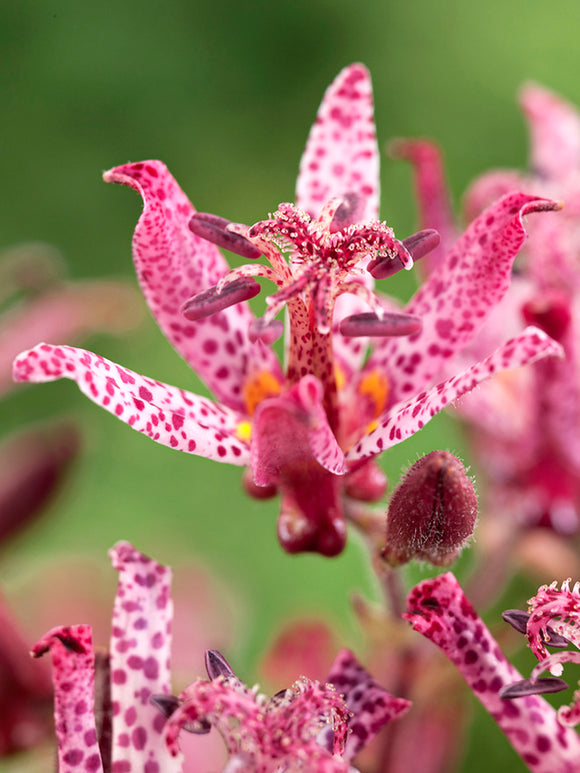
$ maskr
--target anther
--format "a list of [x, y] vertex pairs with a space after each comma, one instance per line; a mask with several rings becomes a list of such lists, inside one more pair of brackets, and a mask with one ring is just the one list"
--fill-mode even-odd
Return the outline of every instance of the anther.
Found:
[[[521, 610], [515, 609], [512, 609], [502, 612], [502, 617], [504, 621], [508, 623], [516, 630], [520, 633], [526, 634], [527, 630], [527, 624], [530, 614]], [[567, 638], [557, 633], [549, 626], [547, 628], [547, 637], [541, 632], [542, 642], [547, 646], [557, 648], [565, 648], [571, 643]]]
[[[155, 694], [150, 696], [149, 700], [161, 713], [165, 718], [169, 719], [181, 704], [178, 698], [174, 696], [165, 694]], [[181, 729], [194, 734], [205, 734], [209, 733], [211, 729], [211, 724], [206, 720], [202, 718], [195, 720], [191, 720], [185, 723]]]
[[[440, 239], [438, 232], [433, 229], [424, 229], [408, 237], [401, 242], [402, 247], [406, 253], [410, 256], [413, 262], [421, 258], [438, 246]], [[368, 270], [374, 278], [379, 280], [387, 278], [397, 273], [405, 267], [403, 262], [399, 256], [392, 258], [376, 258], [369, 263]]]
[[260, 284], [253, 279], [248, 277], [241, 277], [228, 284], [219, 293], [215, 286], [199, 293], [187, 300], [180, 311], [187, 320], [194, 321], [205, 318], [236, 304], [254, 298], [260, 291]]
[[246, 259], [256, 259], [261, 257], [262, 253], [253, 243], [240, 234], [228, 228], [233, 222], [219, 216], [208, 213], [202, 213], [196, 212], [189, 222], [189, 229], [196, 235]]
[[559, 692], [568, 688], [568, 684], [563, 680], [557, 677], [546, 677], [537, 680], [525, 679], [503, 687], [499, 691], [500, 698], [505, 699], [510, 699], [534, 695]]
[[361, 222], [365, 202], [364, 198], [353, 192], [349, 192], [342, 196], [342, 202], [335, 211], [329, 226], [329, 232], [335, 233], [346, 228], [350, 225]]
[[372, 337], [407, 336], [417, 333], [422, 329], [422, 321], [420, 317], [413, 315], [401, 313], [384, 313], [382, 319], [372, 312], [352, 315], [343, 319], [340, 323], [339, 328], [342, 335], [349, 337], [355, 337], [368, 336]]
[[216, 650], [207, 650], [205, 654], [205, 664], [208, 675], [212, 680], [220, 676], [227, 678], [235, 676], [235, 675], [226, 659]]

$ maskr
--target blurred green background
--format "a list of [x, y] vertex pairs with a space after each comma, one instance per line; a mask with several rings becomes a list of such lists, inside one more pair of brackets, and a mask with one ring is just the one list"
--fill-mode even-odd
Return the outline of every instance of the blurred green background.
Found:
[[[64, 252], [71, 277], [133, 276], [129, 241], [142, 204], [135, 192], [103, 184], [101, 171], [117, 164], [154, 157], [165, 161], [199, 210], [216, 212], [237, 221], [254, 222], [293, 196], [298, 160], [324, 90], [343, 65], [362, 60], [372, 71], [380, 143], [396, 136], [430, 136], [442, 145], [456, 202], [471, 178], [492, 166], [525, 166], [528, 140], [516, 102], [516, 90], [527, 78], [538, 81], [580, 104], [580, 6], [576, 0], [561, 0], [557, 6], [536, 0], [492, 0], [482, 5], [458, 0], [395, 2], [336, 0], [280, 0], [276, 3], [228, 0], [120, 0], [105, 2], [1, 0], [0, 67], [4, 108], [0, 129], [3, 194], [0, 209], [0, 246], [31, 240], [49, 241]], [[67, 487], [44, 520], [14, 542], [2, 555], [0, 578], [9, 592], [51, 556], [80, 553], [106, 562], [106, 549], [123, 537], [166, 564], [201, 559], [235, 589], [245, 613], [232, 632], [230, 655], [251, 683], [256, 663], [278, 624], [303, 611], [330, 618], [350, 643], [357, 643], [349, 601], [353, 590], [374, 594], [373, 581], [356, 537], [340, 559], [283, 556], [274, 537], [278, 502], [253, 502], [241, 495], [239, 470], [163, 449], [90, 404], [69, 382], [19, 389], [0, 406], [5, 433], [37, 419], [66, 414], [76, 418], [85, 432], [84, 450]], [[148, 318], [138, 333], [124, 338], [95, 337], [87, 347], [140, 372], [196, 392], [203, 388]], [[402, 237], [416, 225], [409, 168], [384, 158], [382, 173], [382, 214]], [[384, 466], [393, 481], [403, 466], [433, 448], [461, 449], [461, 435], [449, 417], [440, 417], [421, 434], [385, 455]], [[464, 763], [468, 771], [524, 769], [486, 719]], [[192, 668], [198, 671], [202, 653], [192, 653]], [[488, 731], [493, 740], [480, 755]]]

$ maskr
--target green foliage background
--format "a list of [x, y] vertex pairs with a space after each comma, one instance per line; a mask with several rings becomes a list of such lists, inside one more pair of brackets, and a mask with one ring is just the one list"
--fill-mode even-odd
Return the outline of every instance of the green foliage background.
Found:
[[[133, 276], [129, 241], [142, 204], [133, 192], [101, 183], [101, 171], [114, 165], [154, 157], [165, 161], [198, 208], [252, 223], [293, 195], [298, 160], [324, 89], [343, 66], [358, 59], [373, 71], [379, 139], [423, 135], [436, 139], [444, 149], [455, 201], [476, 174], [496, 166], [525, 166], [527, 137], [516, 103], [517, 88], [527, 79], [537, 80], [580, 104], [579, 4], [574, 0], [550, 4], [536, 0], [494, 0], [478, 4], [455, 0], [369, 1], [332, 0], [193, 0], [120, 0], [85, 4], [74, 0], [1, 0], [0, 69], [4, 83], [2, 91], [0, 244], [6, 247], [26, 240], [43, 240], [62, 248], [72, 277]], [[0, 406], [3, 432], [51, 415], [71, 414], [84, 427], [85, 447], [67, 488], [41, 523], [17, 539], [2, 556], [0, 576], [8, 592], [50, 556], [78, 553], [105, 561], [106, 548], [122, 537], [166, 563], [200, 558], [235, 588], [245, 612], [232, 634], [231, 658], [251, 683], [257, 662], [278, 624], [303, 611], [331, 618], [348, 642], [357, 643], [349, 601], [353, 589], [373, 595], [373, 581], [356, 537], [341, 558], [327, 561], [315, 556], [283, 556], [275, 540], [276, 502], [251, 502], [241, 494], [238, 470], [170, 451], [133, 432], [86, 401], [69, 382], [20, 389]], [[137, 334], [124, 338], [95, 337], [88, 347], [143, 373], [197, 392], [203, 388], [148, 319]], [[403, 236], [416, 226], [408, 167], [384, 158], [382, 215]], [[524, 770], [492, 723], [480, 712], [463, 770]], [[392, 480], [419, 454], [440, 447], [461, 449], [461, 437], [451, 418], [441, 416], [422, 433], [385, 456], [384, 464]], [[199, 670], [202, 653], [192, 653], [192, 669]], [[410, 284], [398, 288], [409, 295]]]

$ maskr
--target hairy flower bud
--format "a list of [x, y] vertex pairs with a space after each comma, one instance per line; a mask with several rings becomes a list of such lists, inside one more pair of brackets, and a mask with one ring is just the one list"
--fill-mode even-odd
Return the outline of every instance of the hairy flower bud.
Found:
[[453, 455], [446, 451], [434, 451], [420, 459], [412, 466], [394, 492], [388, 509], [386, 539], [383, 555], [387, 561], [393, 565], [405, 563], [412, 559], [426, 560], [435, 565], [447, 565], [453, 562], [474, 530], [477, 513], [477, 500], [473, 486], [467, 475], [463, 464]]

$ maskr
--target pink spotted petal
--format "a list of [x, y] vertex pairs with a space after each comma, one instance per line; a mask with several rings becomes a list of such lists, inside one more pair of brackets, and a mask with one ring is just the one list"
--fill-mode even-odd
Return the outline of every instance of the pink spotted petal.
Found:
[[492, 205], [496, 200], [509, 193], [526, 189], [530, 187], [530, 183], [521, 173], [511, 170], [499, 170], [489, 172], [477, 178], [468, 189], [463, 198], [463, 210], [465, 222], [470, 222], [480, 215], [483, 211]]
[[406, 307], [405, 312], [422, 317], [423, 331], [411, 337], [387, 340], [378, 344], [369, 362], [369, 367], [388, 372], [391, 380], [394, 401], [404, 399], [429, 385], [449, 359], [468, 344], [508, 289], [514, 260], [527, 236], [522, 221], [523, 216], [535, 212], [558, 209], [559, 205], [552, 201], [515, 192], [502, 198], [474, 221], [448, 254], [440, 269], [429, 277]]
[[166, 773], [181, 773], [181, 758], [168, 753], [162, 735], [166, 720], [150, 700], [151, 695], [171, 693], [170, 675], [171, 627], [173, 608], [170, 592], [171, 570], [153, 561], [137, 551], [128, 542], [119, 542], [110, 552], [113, 567], [119, 571], [119, 583], [114, 607], [110, 648], [111, 660], [111, 697], [113, 705], [113, 731], [114, 769], [135, 773], [148, 770]]
[[344, 754], [346, 760], [352, 760], [361, 749], [369, 743], [384, 724], [403, 715], [411, 706], [410, 702], [393, 696], [379, 685], [361, 665], [348, 649], [342, 649], [337, 656], [326, 679], [343, 695], [349, 712], [353, 715], [349, 721], [349, 733]]
[[377, 219], [379, 204], [379, 156], [374, 122], [372, 89], [369, 72], [362, 64], [354, 64], [343, 69], [326, 91], [314, 124], [310, 132], [299, 170], [296, 193], [296, 204], [315, 218], [319, 214], [324, 204], [333, 197], [353, 193], [366, 200], [361, 220]]
[[195, 210], [164, 165], [157, 160], [115, 167], [103, 175], [106, 181], [128, 185], [140, 193], [144, 201], [144, 210], [137, 224], [133, 239], [133, 255], [139, 280], [149, 307], [167, 338], [220, 400], [230, 407], [239, 410], [243, 409], [242, 387], [249, 368], [274, 370], [278, 367], [275, 355], [260, 343], [251, 344], [246, 332], [254, 316], [245, 303], [224, 310], [207, 319], [189, 322], [180, 314], [181, 305], [194, 295], [215, 285], [228, 268], [223, 256], [213, 244], [195, 235], [188, 226]]
[[53, 628], [33, 648], [32, 653], [34, 657], [39, 657], [47, 652], [51, 653], [53, 664], [53, 677], [55, 697], [54, 704], [55, 723], [58, 747], [58, 773], [77, 773], [82, 770], [88, 773], [104, 773], [97, 738], [94, 708], [94, 681], [95, 671], [91, 629], [87, 624], [77, 626]]
[[347, 461], [356, 461], [375, 455], [409, 437], [423, 427], [435, 414], [483, 381], [495, 373], [528, 364], [545, 357], [563, 357], [563, 348], [537, 328], [529, 327], [520, 335], [510, 340], [487, 358], [449, 379], [405, 402], [398, 403], [384, 414], [378, 427], [368, 434], [346, 454]]
[[520, 102], [528, 120], [531, 137], [532, 153], [531, 163], [533, 171], [548, 179], [561, 180], [580, 167], [580, 116], [575, 108], [563, 99], [550, 91], [534, 84], [529, 84], [521, 90]]
[[574, 773], [580, 769], [580, 739], [574, 731], [559, 724], [555, 710], [542, 698], [534, 695], [511, 701], [503, 701], [499, 696], [499, 689], [522, 678], [518, 671], [506, 660], [492, 636], [467, 599], [453, 575], [446, 573], [438, 577], [423, 581], [411, 591], [407, 600], [407, 612], [404, 616], [417, 631], [437, 645], [456, 666], [475, 694], [492, 716], [532, 773]]
[[409, 140], [402, 139], [392, 142], [389, 149], [393, 157], [411, 161], [414, 170], [416, 195], [419, 208], [419, 221], [421, 229], [436, 229], [440, 238], [439, 246], [434, 249], [420, 262], [422, 272], [427, 275], [440, 266], [445, 256], [458, 238], [454, 220], [450, 196], [444, 174], [442, 158], [438, 146], [426, 140]]
[[240, 465], [249, 464], [249, 447], [236, 436], [237, 426], [245, 417], [230, 409], [199, 396], [140, 375], [88, 351], [72, 347], [41, 344], [33, 349], [20, 355], [14, 362], [14, 376], [17, 381], [46, 382], [66, 378], [76, 381], [79, 388], [88, 398], [136, 430], [141, 432], [162, 445], [215, 460]]

